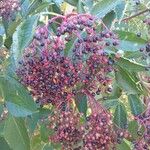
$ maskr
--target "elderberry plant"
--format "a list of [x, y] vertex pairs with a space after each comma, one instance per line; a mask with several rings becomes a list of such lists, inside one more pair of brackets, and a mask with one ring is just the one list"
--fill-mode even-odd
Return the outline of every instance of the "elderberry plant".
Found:
[[98, 0], [94, 1], [88, 0], [83, 1], [77, 0], [52, 1], [48, 0], [0, 0], [0, 149], [13, 150], [33, 150], [37, 149], [42, 150], [118, 150], [150, 150], [150, 101], [149, 97], [150, 89], [150, 63], [149, 58], [150, 54], [149, 33], [149, 1], [145, 0], [136, 1], [128, 0]]

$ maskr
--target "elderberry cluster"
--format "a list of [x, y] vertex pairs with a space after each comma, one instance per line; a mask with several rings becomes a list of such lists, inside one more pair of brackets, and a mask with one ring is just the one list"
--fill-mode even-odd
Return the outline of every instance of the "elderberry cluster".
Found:
[[19, 1], [17, 0], [1, 0], [0, 3], [0, 16], [1, 16], [7, 19], [11, 17], [12, 13], [18, 10], [19, 8]]
[[87, 117], [86, 118], [86, 122], [84, 126], [85, 132], [84, 136], [83, 137], [83, 149], [86, 150], [94, 150], [92, 149], [99, 150], [97, 149], [106, 150], [115, 149], [115, 145], [117, 141], [117, 137], [114, 131], [113, 132], [112, 119], [111, 114], [99, 103], [93, 98], [95, 97], [91, 95], [90, 92], [86, 91], [85, 92], [88, 96], [89, 103], [89, 107], [91, 108], [92, 113]]
[[108, 150], [112, 147], [115, 141], [115, 139], [112, 128], [111, 116], [107, 113], [103, 111], [99, 113], [94, 113], [87, 117], [87, 123], [85, 127], [86, 131], [87, 130], [84, 136], [83, 141], [83, 146], [85, 150], [91, 150], [95, 149]]
[[[116, 142], [112, 127], [111, 116], [95, 99], [95, 94], [103, 96], [103, 95], [108, 94], [112, 91], [111, 86], [112, 80], [110, 76], [114, 69], [113, 68], [114, 61], [105, 50], [110, 46], [118, 46], [118, 39], [116, 35], [107, 29], [103, 22], [88, 14], [72, 14], [65, 16], [57, 16], [49, 20], [48, 24], [40, 26], [37, 29], [33, 39], [29, 46], [25, 50], [25, 52], [20, 62], [17, 71], [16, 71], [21, 83], [27, 87], [35, 100], [42, 105], [52, 104], [56, 110], [53, 116], [48, 119], [51, 121], [49, 128], [54, 130], [54, 134], [49, 137], [50, 141], [57, 143], [61, 143], [63, 149], [70, 150], [91, 150], [102, 149], [109, 150], [114, 144]], [[74, 106], [74, 100], [79, 91], [88, 96], [88, 103], [92, 112], [87, 119], [86, 123], [81, 125], [80, 120], [80, 114], [70, 108]], [[55, 22], [60, 23], [57, 28], [56, 35], [51, 29], [51, 25], [55, 23]], [[99, 31], [99, 27], [103, 29], [103, 31]]]
[[49, 137], [50, 142], [59, 143], [61, 144], [63, 149], [66, 150], [70, 150], [79, 148], [80, 150], [80, 146], [82, 139], [84, 131], [82, 127], [81, 128], [80, 118], [80, 114], [75, 112], [71, 109], [68, 110], [60, 113], [59, 110], [54, 112], [53, 116], [50, 116], [49, 119], [50, 123], [49, 128], [55, 131], [54, 134]]
[[[113, 33], [107, 29], [107, 28], [101, 21], [97, 22], [93, 16], [85, 14], [71, 14], [66, 16], [58, 16], [51, 19], [48, 24], [44, 25], [38, 27], [34, 36], [34, 39], [26, 49], [23, 57], [17, 72], [21, 82], [23, 84], [29, 88], [34, 98], [43, 105], [49, 103], [56, 105], [61, 105], [62, 102], [64, 106], [66, 102], [70, 101], [76, 92], [76, 87], [80, 84], [82, 88], [90, 91], [92, 95], [99, 94], [97, 95], [111, 92], [111, 79], [109, 75], [113, 70], [113, 66], [114, 62], [105, 51], [105, 48], [111, 44], [116, 47], [118, 44], [117, 36]], [[53, 31], [50, 31], [51, 24], [54, 23], [57, 19], [62, 20], [61, 24], [57, 27], [57, 31], [56, 36]], [[74, 41], [69, 51], [67, 51], [67, 45], [69, 45], [71, 41], [70, 40]], [[99, 32], [97, 28], [101, 25], [104, 30]]]
[[17, 74], [20, 78], [21, 83], [28, 87], [32, 95], [36, 100], [37, 103], [41, 103], [39, 104], [42, 105], [50, 103], [56, 106], [65, 107], [65, 102], [70, 101], [74, 94], [72, 92], [75, 85], [78, 81], [79, 80], [79, 76], [78, 75], [80, 70], [79, 66], [74, 66], [71, 61], [67, 58], [62, 56], [56, 55], [50, 53], [46, 55], [48, 56], [47, 57], [41, 54], [38, 54], [38, 56], [34, 56], [25, 55], [25, 59], [20, 62], [20, 66], [18, 70], [17, 69]]
[[[86, 122], [81, 124], [80, 120], [81, 114], [78, 113], [71, 109], [67, 109], [67, 110], [63, 112], [59, 111], [60, 110], [55, 111], [53, 115], [49, 117], [50, 124], [49, 127], [50, 129], [54, 130], [54, 134], [50, 135], [49, 138], [50, 141], [56, 143], [61, 143], [62, 147], [66, 150], [94, 150], [92, 149], [99, 150], [109, 150], [116, 147], [114, 147], [117, 141], [117, 137], [113, 131], [113, 128], [111, 119], [111, 115], [98, 103], [96, 103], [94, 99], [90, 100], [90, 104], [92, 111], [92, 113], [87, 117], [86, 118]], [[123, 134], [120, 133], [119, 134], [122, 138]], [[94, 110], [92, 109], [95, 108]]]

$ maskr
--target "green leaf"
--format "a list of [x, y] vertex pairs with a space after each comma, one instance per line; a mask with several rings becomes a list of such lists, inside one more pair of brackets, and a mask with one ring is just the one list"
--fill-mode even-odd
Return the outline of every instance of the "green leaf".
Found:
[[52, 111], [49, 109], [44, 108], [40, 108], [39, 110], [38, 108], [38, 112], [33, 114], [26, 119], [26, 122], [29, 130], [31, 134], [35, 132], [34, 131], [36, 128], [39, 120], [42, 119], [47, 118], [51, 113], [52, 115]]
[[15, 77], [16, 75], [16, 68], [15, 61], [13, 55], [10, 55], [9, 59], [8, 57], [9, 64], [6, 69], [6, 74], [11, 77]]
[[21, 23], [22, 19], [17, 19], [19, 20], [16, 20], [12, 22], [11, 23], [8, 28], [8, 35], [10, 36], [14, 35], [13, 34], [16, 30], [17, 26]]
[[119, 101], [118, 103], [118, 99], [110, 99], [103, 101], [104, 108], [105, 106], [107, 109], [114, 108], [118, 105]]
[[0, 102], [0, 116], [3, 112], [3, 109], [4, 107]]
[[128, 145], [127, 143], [124, 139], [122, 143], [117, 145], [117, 150], [131, 150], [129, 143]]
[[42, 2], [42, 0], [38, 0], [32, 1], [32, 2], [31, 4], [29, 0], [25, 0], [21, 6], [22, 10], [21, 8], [22, 16], [24, 18], [26, 18], [30, 15], [36, 14], [40, 12], [45, 8], [49, 6], [50, 2]]
[[119, 4], [121, 4], [119, 3], [123, 0], [101, 0], [101, 1], [96, 3], [96, 6], [95, 4], [91, 10], [91, 14], [93, 15], [95, 15], [99, 18], [102, 18], [114, 8]]
[[7, 36], [6, 40], [5, 38], [4, 46], [8, 49], [10, 49], [11, 46], [13, 41], [11, 36]]
[[117, 82], [118, 86], [124, 90], [129, 94], [136, 94], [141, 92], [138, 88], [135, 82], [128, 73], [127, 71], [119, 67], [117, 72], [115, 72], [116, 84]]
[[54, 147], [50, 144], [46, 144], [43, 148], [43, 150], [54, 150]]
[[23, 108], [24, 107], [17, 105], [19, 104], [15, 104], [11, 102], [6, 102], [6, 106], [9, 111], [13, 116], [18, 117], [24, 117], [32, 114], [32, 111], [28, 110], [29, 109]]
[[30, 96], [28, 91], [18, 82], [13, 78], [6, 76], [4, 77], [0, 76], [0, 88], [2, 89], [3, 95], [2, 95], [6, 102], [6, 105], [8, 109], [11, 114], [17, 117], [24, 117], [36, 112], [37, 111], [36, 106], [31, 96]]
[[139, 98], [138, 95], [134, 95], [132, 94], [128, 96], [129, 103], [131, 108], [131, 111], [134, 116], [136, 116], [142, 113], [144, 109], [142, 102]]
[[42, 2], [35, 10], [30, 12], [31, 15], [34, 15], [39, 13], [43, 10], [48, 7], [50, 3], [48, 2]]
[[24, 2], [25, 1], [27, 0], [20, 0], [20, 2], [21, 6]]
[[22, 17], [26, 17], [27, 13], [28, 15], [28, 10], [30, 5], [30, 1], [28, 0], [23, 0], [21, 7], [21, 13]]
[[49, 139], [48, 138], [50, 135], [50, 130], [48, 129], [46, 124], [42, 124], [40, 125], [40, 129], [41, 139], [42, 141], [47, 143]]
[[114, 11], [115, 11], [117, 19], [120, 20], [123, 18], [125, 12], [126, 6], [126, 2], [123, 0], [121, 3], [116, 6]]
[[47, 118], [51, 113], [52, 115], [53, 111], [49, 109], [45, 108], [40, 108], [38, 109], [39, 111], [39, 117], [40, 119], [45, 118]]
[[110, 28], [111, 27], [113, 22], [116, 17], [116, 15], [114, 11], [109, 12], [103, 19], [103, 23], [104, 22], [106, 26]]
[[76, 39], [74, 38], [72, 39], [70, 39], [72, 40], [66, 43], [66, 47], [64, 51], [65, 56], [71, 56], [72, 54], [72, 50], [76, 41], [77, 41], [77, 37]]
[[10, 148], [8, 144], [4, 138], [2, 137], [0, 137], [0, 146], [1, 150], [13, 150], [11, 149]]
[[32, 115], [28, 117], [27, 116], [26, 122], [29, 132], [31, 135], [33, 134], [37, 126], [37, 125], [39, 118], [39, 113], [36, 113]]
[[40, 135], [39, 134], [34, 136], [33, 136], [31, 140], [31, 150], [43, 150], [44, 146], [44, 143], [42, 143]]
[[81, 112], [82, 113], [86, 116], [87, 108], [87, 99], [86, 95], [82, 94], [83, 93], [78, 93], [75, 99], [75, 102], [77, 107], [80, 113]]
[[54, 1], [59, 7], [63, 2], [64, 0], [56, 0]]
[[133, 139], [136, 139], [138, 136], [137, 131], [138, 133], [138, 129], [139, 127], [137, 121], [130, 121], [128, 125], [128, 130], [130, 133]]
[[0, 122], [0, 137], [3, 137], [4, 135], [4, 131], [5, 121], [8, 119], [6, 119]]
[[66, 2], [70, 4], [70, 5], [77, 6], [78, 2], [78, 0], [63, 0]]
[[32, 39], [35, 31], [38, 19], [38, 16], [32, 16], [23, 21], [23, 23], [17, 27], [17, 31], [14, 33], [13, 38], [13, 43], [12, 48], [14, 55], [15, 61], [17, 62], [20, 57], [23, 53], [24, 49], [28, 46]]
[[119, 30], [114, 31], [117, 33], [119, 38], [119, 42], [118, 49], [120, 49], [124, 51], [132, 51], [136, 52], [134, 51], [139, 51], [139, 50], [143, 45], [144, 47], [144, 45], [147, 41], [144, 39], [140, 37], [137, 37], [137, 35], [133, 33]]
[[77, 8], [77, 12], [80, 13], [84, 13], [85, 12], [82, 1], [80, 0], [78, 0]]
[[3, 25], [0, 23], [0, 36], [3, 36], [5, 34], [5, 30]]
[[[7, 32], [9, 24], [9, 21], [8, 20], [3, 18], [2, 21], [5, 32], [6, 36], [8, 36], [8, 32]], [[2, 30], [3, 32], [3, 29]]]
[[125, 129], [127, 124], [127, 114], [124, 106], [120, 104], [118, 104], [115, 110], [114, 117], [114, 123], [120, 128], [121, 128]]
[[43, 148], [43, 150], [60, 150], [61, 149], [61, 145], [59, 144], [50, 143], [46, 144]]
[[30, 142], [29, 138], [25, 124], [24, 120], [20, 118], [14, 118], [13, 116], [9, 116], [8, 120], [6, 122], [4, 130], [4, 137], [9, 144], [10, 148], [12, 148], [14, 150], [30, 150]]
[[[40, 0], [35, 0], [37, 1], [33, 1], [30, 6], [29, 5], [28, 11], [26, 15], [29, 16], [27, 15], [32, 15], [37, 14], [43, 11], [43, 9], [44, 9], [50, 5], [55, 3], [50, 2], [52, 1], [47, 2], [43, 1], [43, 2]], [[57, 3], [57, 1], [54, 2]]]
[[93, 6], [93, 2], [94, 4], [93, 0], [85, 0], [85, 4], [89, 9], [90, 10]]
[[144, 129], [146, 129], [142, 126], [143, 127], [139, 126], [139, 125], [137, 121], [133, 120], [134, 121], [130, 121], [128, 125], [128, 130], [131, 135], [133, 140], [136, 140], [138, 138], [142, 138], [138, 135], [138, 131], [139, 131], [143, 134], [144, 133]]
[[122, 57], [117, 61], [117, 63], [118, 65], [125, 69], [129, 71], [134, 71], [138, 72], [141, 71], [145, 71], [146, 66], [143, 65], [132, 61], [126, 58]]
[[119, 46], [118, 44], [117, 49], [119, 49], [123, 51], [128, 52], [129, 51], [134, 52], [135, 56], [138, 50], [139, 51], [140, 48], [144, 46], [144, 44], [140, 43], [133, 42], [124, 40], [119, 40]]
[[3, 36], [0, 35], [0, 48], [3, 44]]
[[135, 59], [141, 57], [141, 51], [140, 53], [139, 49], [136, 51], [125, 51], [124, 56], [125, 57], [129, 59]]
[[145, 44], [147, 41], [144, 39], [140, 37], [136, 37], [138, 36], [134, 33], [129, 32], [125, 31], [118, 30], [114, 31], [118, 34], [120, 40], [128, 41], [141, 44]]
[[113, 84], [113, 88], [111, 94], [108, 98], [109, 99], [117, 99], [122, 95], [122, 91], [119, 87], [115, 81]]

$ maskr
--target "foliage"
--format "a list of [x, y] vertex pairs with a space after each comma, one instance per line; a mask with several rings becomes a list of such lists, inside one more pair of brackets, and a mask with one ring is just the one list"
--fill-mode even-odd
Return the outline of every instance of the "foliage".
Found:
[[[61, 149], [65, 139], [60, 139], [61, 135], [54, 134], [70, 125], [66, 125], [68, 116], [71, 128], [75, 127], [76, 131], [81, 132], [72, 140], [75, 142], [80, 139], [79, 145], [75, 146], [73, 150], [80, 149], [84, 145], [90, 149], [90, 147], [84, 140], [90, 138], [99, 136], [95, 131], [104, 132], [96, 128], [98, 123], [100, 124], [107, 123], [105, 130], [113, 131], [103, 138], [110, 138], [113, 136], [115, 141], [106, 144], [115, 143], [116, 150], [142, 150], [144, 146], [148, 149], [150, 148], [150, 136], [149, 138], [150, 128], [149, 118], [150, 112], [150, 24], [150, 4], [149, 0], [90, 0], [20, 0], [8, 1], [2, 0], [0, 4], [4, 8], [0, 10], [0, 147], [3, 150], [42, 150]], [[103, 88], [102, 79], [99, 83], [95, 76], [85, 84], [86, 81], [78, 82], [78, 80], [70, 87], [64, 82], [65, 78], [61, 76], [65, 71], [59, 64], [52, 63], [47, 57], [46, 61], [51, 64], [49, 68], [38, 63], [32, 68], [31, 62], [22, 63], [29, 52], [35, 48], [37, 53], [33, 56], [28, 56], [37, 59], [35, 56], [39, 56], [39, 52], [42, 47], [37, 46], [41, 41], [37, 39], [38, 31], [42, 31], [41, 27], [46, 27], [46, 32], [48, 33], [51, 40], [63, 37], [62, 41], [56, 41], [54, 46], [65, 45], [63, 56], [66, 58], [71, 58], [71, 60], [65, 59], [66, 63], [72, 70], [66, 70], [72, 74], [80, 78], [83, 74], [78, 75], [78, 72], [84, 72], [83, 68], [78, 69], [73, 66], [74, 61], [81, 62], [78, 59], [72, 60], [74, 46], [81, 43], [80, 39], [84, 39], [86, 43], [86, 35], [84, 27], [79, 36], [72, 36], [71, 40], [67, 39], [69, 31], [65, 36], [59, 31], [58, 33], [59, 25], [63, 25], [63, 19], [69, 14], [77, 14], [87, 16], [85, 23], [89, 23], [86, 28], [92, 28], [89, 32], [95, 30], [89, 22], [91, 14], [96, 19], [94, 26], [96, 32], [102, 35], [104, 31], [112, 32], [114, 37], [102, 41], [107, 45], [103, 47], [105, 52], [104, 56], [100, 54], [101, 58], [110, 60], [107, 68], [101, 66], [104, 70], [109, 68], [114, 70], [111, 72], [101, 71], [101, 77], [107, 77], [111, 79], [111, 84], [106, 83], [107, 92], [96, 87]], [[55, 76], [50, 79], [53, 81], [58, 74], [64, 79], [61, 84], [61, 91], [57, 90], [46, 97], [48, 92], [44, 93], [41, 85], [44, 83], [50, 92], [49, 82], [47, 85], [48, 78], [45, 77], [43, 83], [39, 86], [41, 90], [38, 94], [33, 93], [36, 91], [32, 85], [24, 82], [27, 76], [26, 69], [35, 70], [31, 73], [30, 78], [35, 77], [41, 71], [44, 66], [50, 75], [51, 68], [57, 68], [62, 73], [55, 72]], [[90, 68], [98, 58], [94, 54], [93, 57], [86, 55], [82, 59], [82, 64], [90, 70]], [[60, 108], [65, 111], [68, 107], [67, 99], [69, 102], [70, 111], [65, 113], [60, 111]], [[96, 86], [91, 89], [86, 88], [91, 84]], [[70, 97], [63, 97], [65, 92], [69, 93]], [[38, 99], [35, 95], [43, 95], [39, 97], [45, 100]], [[24, 73], [18, 74], [18, 68]], [[68, 131], [70, 138], [67, 142], [73, 138]], [[45, 47], [46, 42], [39, 46]], [[54, 61], [62, 58], [57, 56]], [[102, 121], [104, 114], [106, 121]], [[111, 147], [102, 147], [105, 148], [109, 150]], [[36, 46], [32, 48], [33, 42]], [[61, 123], [58, 127], [55, 124]], [[52, 23], [48, 29], [47, 26]], [[56, 138], [58, 139], [50, 139], [52, 137]], [[102, 66], [105, 61], [101, 62]], [[97, 122], [95, 117], [98, 116]], [[104, 36], [108, 36], [105, 32]], [[58, 19], [54, 20], [55, 16]], [[92, 129], [88, 128], [90, 125]], [[83, 23], [82, 21], [78, 26]], [[84, 60], [90, 60], [89, 62]], [[92, 132], [92, 134], [86, 134]]]

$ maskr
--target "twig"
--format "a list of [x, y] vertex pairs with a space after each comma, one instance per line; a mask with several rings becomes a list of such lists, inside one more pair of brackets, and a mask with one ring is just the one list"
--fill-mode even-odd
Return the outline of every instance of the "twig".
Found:
[[150, 11], [150, 9], [146, 9], [146, 10], [140, 12], [129, 17], [122, 19], [121, 22], [126, 21], [128, 21], [132, 19], [145, 13], [149, 11]]

